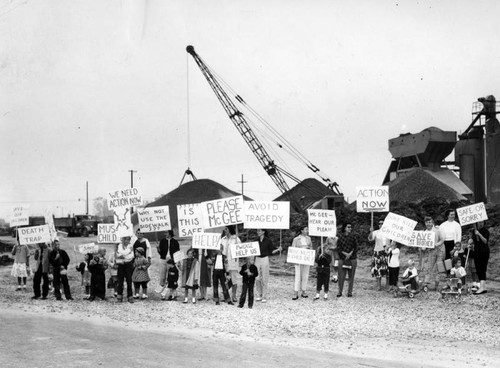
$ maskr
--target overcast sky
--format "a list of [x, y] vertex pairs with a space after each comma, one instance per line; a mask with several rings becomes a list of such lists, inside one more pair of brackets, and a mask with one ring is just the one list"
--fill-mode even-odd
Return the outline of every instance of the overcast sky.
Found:
[[[0, 190], [0, 217], [10, 218], [11, 206], [28, 203], [35, 215], [49, 208], [57, 215], [85, 210], [85, 184], [88, 180], [90, 198], [106, 196], [107, 192], [130, 186], [130, 169], [136, 170], [134, 183], [149, 201], [178, 187], [188, 164], [198, 178], [209, 178], [239, 192], [241, 175], [245, 175], [245, 194], [255, 199], [271, 200], [280, 194], [238, 133], [185, 48], [192, 44], [200, 56], [248, 103], [317, 166], [337, 182], [350, 201], [354, 200], [355, 185], [380, 185], [391, 161], [387, 140], [405, 132], [417, 133], [430, 126], [461, 132], [471, 121], [471, 105], [477, 98], [491, 94], [500, 97], [499, 1], [386, 1], [282, 0], [248, 1], [78, 0], [66, 1], [0, 0], [0, 144], [2, 155]], [[302, 179], [315, 176], [307, 169], [287, 161], [293, 174]], [[191, 143], [188, 161], [188, 109]]]

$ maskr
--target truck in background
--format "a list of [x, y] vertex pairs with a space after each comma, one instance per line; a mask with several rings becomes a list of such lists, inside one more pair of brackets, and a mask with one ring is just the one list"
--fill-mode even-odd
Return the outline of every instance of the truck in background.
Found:
[[72, 217], [66, 217], [54, 218], [54, 225], [56, 230], [66, 232], [70, 236], [80, 236], [87, 237], [90, 235], [97, 235], [98, 228], [98, 224], [103, 221], [92, 215], [75, 215]]

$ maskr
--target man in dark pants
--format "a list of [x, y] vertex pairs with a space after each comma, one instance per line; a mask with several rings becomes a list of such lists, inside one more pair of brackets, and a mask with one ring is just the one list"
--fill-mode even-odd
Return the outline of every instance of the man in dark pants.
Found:
[[54, 294], [57, 300], [62, 300], [60, 287], [62, 282], [62, 284], [65, 296], [67, 300], [74, 300], [71, 296], [69, 284], [67, 274], [67, 268], [70, 262], [67, 252], [60, 248], [60, 244], [58, 239], [55, 239], [53, 243], [53, 250], [49, 254], [49, 261], [53, 268], [53, 278]]
[[216, 305], [220, 305], [218, 288], [220, 283], [223, 291], [223, 295], [225, 300], [229, 305], [233, 305], [228, 290], [226, 286], [226, 281], [224, 264], [223, 257], [220, 250], [215, 252], [217, 253], [212, 253], [211, 256], [214, 266], [212, 275], [213, 287], [213, 295]]
[[[34, 258], [36, 260], [36, 264], [33, 282], [34, 295], [31, 299], [39, 299], [42, 295], [42, 299], [46, 299], [49, 291], [49, 280], [48, 276], [49, 266], [49, 255], [50, 249], [48, 248], [46, 243], [38, 243], [39, 248], [35, 251]], [[40, 290], [40, 285], [43, 278], [42, 294]]]
[[248, 306], [250, 309], [253, 307], [254, 297], [254, 290], [255, 280], [258, 275], [258, 270], [254, 263], [254, 257], [247, 257], [247, 263], [241, 267], [240, 274], [243, 278], [242, 283], [242, 290], [240, 298], [238, 307], [243, 309], [245, 302], [247, 291], [248, 289]]

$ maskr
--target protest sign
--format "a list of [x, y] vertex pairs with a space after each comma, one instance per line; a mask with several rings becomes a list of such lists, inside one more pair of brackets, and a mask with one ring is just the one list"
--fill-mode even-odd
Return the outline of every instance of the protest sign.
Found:
[[312, 209], [308, 209], [308, 219], [309, 235], [314, 236], [335, 237], [337, 232], [336, 223], [336, 215], [334, 210]]
[[118, 243], [121, 241], [116, 233], [115, 226], [114, 224], [98, 224], [97, 244], [98, 243]]
[[127, 188], [127, 189], [112, 191], [114, 192], [108, 192], [108, 205], [110, 210], [121, 208], [128, 208], [142, 205], [142, 197], [138, 189], [139, 188]]
[[188, 257], [186, 255], [183, 251], [179, 250], [173, 254], [173, 259], [174, 263], [178, 263], [182, 261]]
[[435, 232], [431, 231], [413, 231], [412, 235], [408, 244], [408, 246], [413, 247], [432, 249], [435, 247]]
[[248, 242], [246, 243], [235, 243], [230, 245], [231, 247], [231, 255], [235, 258], [243, 258], [252, 256], [256, 256], [260, 255], [260, 250], [259, 243], [257, 242]]
[[51, 235], [50, 230], [48, 225], [41, 225], [39, 226], [35, 226], [22, 228], [18, 228], [19, 242], [21, 245], [28, 244], [33, 244], [40, 243], [51, 242]]
[[9, 223], [10, 227], [15, 227], [20, 226], [29, 225], [29, 206], [16, 206], [12, 208], [12, 214]]
[[139, 227], [141, 232], [153, 232], [170, 230], [171, 226], [169, 210], [169, 206], [160, 206], [156, 207], [151, 207], [142, 209], [137, 211], [139, 220]]
[[383, 225], [380, 230], [382, 235], [385, 237], [405, 245], [409, 244], [415, 227], [417, 222], [400, 215], [395, 214], [390, 212], [386, 217]]
[[45, 224], [49, 226], [49, 230], [51, 239], [51, 241], [55, 240], [57, 237], [57, 231], [55, 227], [54, 218], [54, 217], [51, 211], [47, 207], [44, 214]]
[[389, 212], [389, 186], [374, 186], [372, 187], [356, 187], [356, 200], [357, 212]]
[[216, 233], [194, 233], [192, 239], [192, 248], [202, 249], [206, 249], [219, 250], [220, 248], [220, 234]]
[[189, 204], [177, 205], [178, 227], [178, 231], [179, 237], [191, 237], [195, 233], [199, 233], [203, 232], [202, 222], [202, 218], [200, 205], [197, 203], [195, 204]]
[[244, 218], [243, 213], [243, 196], [237, 196], [233, 197], [229, 197], [200, 203], [203, 221], [203, 228], [206, 229], [231, 225], [242, 223]]
[[127, 208], [123, 208], [115, 209], [113, 213], [114, 215], [114, 224], [116, 236], [119, 238], [133, 235], [133, 226], [131, 220], [130, 210], [127, 206]]
[[244, 201], [244, 229], [289, 229], [290, 211], [290, 203], [285, 201], [281, 202], [265, 201]]
[[301, 248], [293, 247], [288, 247], [287, 254], [287, 263], [291, 263], [308, 265], [313, 266], [315, 261], [315, 251], [310, 249]]
[[483, 202], [463, 207], [457, 209], [457, 212], [460, 224], [463, 226], [487, 220], [488, 218], [486, 212], [485, 206]]
[[78, 245], [78, 249], [79, 253], [84, 254], [93, 253], [97, 253], [99, 249], [99, 247], [97, 244], [93, 243], [85, 243], [87, 244], [82, 244]]

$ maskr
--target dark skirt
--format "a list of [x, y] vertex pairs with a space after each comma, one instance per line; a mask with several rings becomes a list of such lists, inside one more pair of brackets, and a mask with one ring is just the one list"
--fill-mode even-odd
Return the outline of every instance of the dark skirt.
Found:
[[211, 287], [211, 278], [210, 269], [207, 263], [207, 260], [206, 256], [202, 254], [201, 256], [200, 269], [200, 278], [199, 282], [201, 287]]

